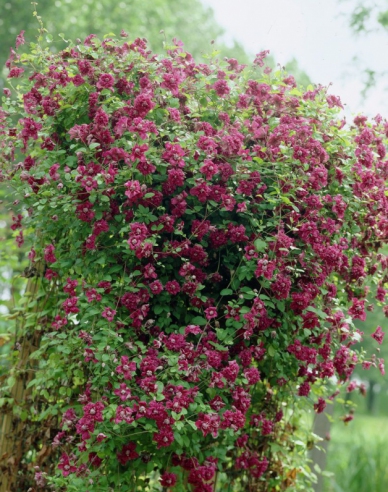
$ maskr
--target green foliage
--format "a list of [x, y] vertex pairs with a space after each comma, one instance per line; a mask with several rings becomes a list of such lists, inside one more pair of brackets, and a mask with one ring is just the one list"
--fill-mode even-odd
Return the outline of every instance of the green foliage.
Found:
[[[3, 389], [3, 403], [10, 403], [34, 438], [25, 460], [36, 460], [46, 444], [37, 427], [47, 426], [56, 439], [45, 479], [57, 489], [98, 491], [124, 486], [130, 490], [159, 490], [172, 472], [178, 490], [222, 488], [229, 482], [235, 491], [308, 490], [315, 478], [304, 458], [312, 436], [300, 422], [302, 412], [322, 411], [334, 382], [348, 384], [355, 367], [368, 357], [353, 346], [361, 337], [352, 320], [365, 318], [365, 309], [370, 300], [366, 286], [371, 277], [384, 286], [388, 260], [377, 252], [386, 238], [385, 121], [359, 118], [356, 128], [345, 128], [338, 115], [341, 101], [321, 87], [300, 90], [292, 77], [264, 66], [265, 51], [247, 69], [234, 60], [220, 62], [215, 51], [206, 65], [198, 63], [174, 41], [164, 56], [155, 56], [141, 39], [120, 42], [109, 35], [103, 41], [91, 36], [55, 55], [39, 41], [13, 65], [10, 78], [18, 98], [4, 97], [0, 115], [4, 172], [22, 197], [23, 213], [12, 225], [30, 245], [29, 258], [39, 277], [34, 295], [27, 290], [27, 307], [20, 309], [24, 337], [40, 334], [40, 345], [28, 361], [34, 365], [30, 404], [11, 401], [10, 392], [20, 379], [15, 365]], [[34, 69], [34, 76], [21, 78], [23, 67]], [[369, 362], [383, 371], [382, 359]]]
[[[63, 1], [41, 0], [37, 3], [21, 0], [9, 0], [0, 7], [0, 67], [4, 70], [0, 76], [0, 92], [4, 85], [8, 70], [3, 66], [9, 54], [9, 48], [14, 47], [16, 35], [22, 30], [26, 31], [26, 38], [35, 39], [40, 26], [42, 37], [49, 43], [51, 51], [59, 51], [67, 45], [65, 39], [85, 38], [89, 33], [94, 33], [102, 37], [106, 32], [114, 32], [118, 35], [122, 29], [128, 31], [131, 37], [145, 37], [155, 52], [163, 52], [165, 43], [169, 43], [173, 37], [181, 38], [185, 43], [188, 50], [198, 57], [211, 50], [211, 42], [215, 40], [215, 47], [222, 50], [223, 55], [238, 57], [240, 61], [248, 59], [244, 51], [238, 43], [227, 47], [220, 41], [224, 32], [216, 23], [211, 9], [205, 8], [199, 0], [178, 0], [171, 2], [164, 0], [132, 0], [128, 1], [88, 0], [81, 2], [74, 0]], [[15, 214], [18, 209], [11, 204], [15, 201], [14, 191], [0, 183], [0, 218], [2, 241], [2, 247], [0, 253], [0, 280], [3, 291], [1, 299], [4, 314], [13, 306], [18, 303], [21, 289], [25, 283], [20, 275], [28, 264], [22, 250], [17, 247], [14, 239], [16, 233], [10, 235], [11, 211]], [[0, 337], [15, 320], [2, 318], [0, 322]], [[6, 347], [2, 348], [2, 343], [0, 339], [0, 354], [5, 355]], [[7, 370], [7, 364], [2, 364], [0, 372]]]

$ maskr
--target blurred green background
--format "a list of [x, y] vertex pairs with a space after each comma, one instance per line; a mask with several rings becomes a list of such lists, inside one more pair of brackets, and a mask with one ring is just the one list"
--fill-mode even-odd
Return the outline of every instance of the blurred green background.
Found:
[[[128, 33], [130, 39], [145, 37], [154, 51], [163, 52], [163, 42], [169, 43], [175, 37], [183, 41], [187, 50], [199, 60], [215, 49], [220, 51], [220, 57], [233, 57], [246, 64], [253, 59], [254, 53], [247, 53], [239, 42], [224, 43], [224, 30], [217, 24], [212, 10], [204, 6], [200, 0], [83, 0], [40, 0], [38, 4], [32, 4], [27, 0], [0, 0], [0, 94], [6, 85], [7, 70], [5, 64], [18, 33], [24, 29], [27, 42], [35, 40], [39, 26], [38, 15], [48, 32], [47, 40], [55, 51], [65, 47], [64, 39], [82, 39], [91, 33], [101, 36], [110, 33], [119, 34], [123, 28]], [[328, 476], [325, 480], [325, 492], [388, 492], [388, 419], [388, 381], [374, 368], [367, 371], [357, 371], [355, 377], [368, 388], [366, 398], [359, 393], [343, 394], [342, 403], [336, 403], [327, 456], [327, 466]], [[12, 310], [22, 293], [26, 280], [21, 274], [28, 263], [24, 250], [17, 248], [14, 239], [15, 234], [9, 227], [13, 214], [21, 212], [12, 190], [4, 183], [0, 183], [0, 315], [0, 376], [5, 376], [8, 368], [8, 356], [13, 344], [7, 343], [16, 329], [12, 317]], [[387, 323], [380, 308], [368, 314], [367, 321], [358, 326], [365, 334], [363, 346], [370, 351], [376, 344], [369, 335], [380, 325], [385, 328]], [[305, 87], [311, 83], [310, 76], [299, 68], [298, 61], [294, 57], [285, 67]], [[353, 406], [357, 407], [355, 419], [346, 426], [340, 419]], [[378, 358], [387, 354], [386, 344], [383, 344]], [[257, 52], [271, 47], [257, 46]], [[270, 63], [275, 66], [273, 58]]]
[[[348, 394], [344, 391], [335, 405], [333, 421], [331, 425], [330, 438], [328, 445], [326, 470], [330, 475], [324, 480], [324, 492], [388, 492], [388, 389], [387, 378], [376, 369], [372, 368], [368, 370], [357, 369], [352, 377], [365, 385], [367, 391], [364, 397], [358, 390]], [[377, 343], [369, 336], [379, 324], [386, 331], [387, 321], [382, 312], [381, 307], [375, 306], [374, 311], [368, 313], [366, 321], [357, 323], [358, 328], [364, 332], [364, 339], [360, 345], [368, 351], [388, 360], [387, 344], [383, 343], [376, 352]], [[355, 410], [354, 420], [346, 424], [341, 420], [341, 416], [348, 413], [351, 408]]]
[[387, 492], [388, 488], [388, 430], [386, 413], [381, 416], [357, 413], [355, 419], [346, 426], [340, 421], [336, 420], [331, 429], [331, 438], [328, 449], [326, 470], [330, 476], [325, 477], [324, 492]]

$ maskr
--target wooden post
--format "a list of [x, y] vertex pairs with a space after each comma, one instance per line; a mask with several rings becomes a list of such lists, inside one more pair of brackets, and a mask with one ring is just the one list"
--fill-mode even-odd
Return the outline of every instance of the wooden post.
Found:
[[312, 461], [312, 466], [317, 465], [321, 472], [316, 471], [317, 477], [317, 482], [314, 486], [314, 492], [323, 492], [324, 478], [321, 473], [326, 467], [327, 456], [326, 456], [329, 440], [326, 438], [330, 432], [331, 424], [330, 418], [333, 414], [334, 408], [334, 403], [326, 407], [325, 411], [315, 416], [313, 428], [313, 433], [324, 439], [316, 444], [322, 449], [318, 449], [316, 445], [310, 452], [310, 457]]
[[[29, 357], [39, 346], [40, 336], [40, 332], [33, 329], [25, 329], [25, 323], [21, 322], [21, 330], [22, 334], [20, 352], [18, 361], [15, 366], [11, 369], [10, 374], [15, 380], [10, 392], [13, 403], [0, 408], [1, 423], [0, 446], [0, 492], [14, 492], [17, 486], [18, 474], [23, 456], [26, 451], [24, 448], [23, 429], [24, 423], [14, 411], [16, 407], [21, 408], [26, 402], [31, 391], [27, 386], [33, 376], [33, 370], [29, 364]], [[39, 277], [33, 277], [28, 280], [26, 288], [26, 296], [29, 300], [35, 297], [39, 288]], [[41, 274], [43, 269], [43, 265], [37, 268], [37, 275]], [[38, 308], [34, 307], [29, 313], [36, 312]]]

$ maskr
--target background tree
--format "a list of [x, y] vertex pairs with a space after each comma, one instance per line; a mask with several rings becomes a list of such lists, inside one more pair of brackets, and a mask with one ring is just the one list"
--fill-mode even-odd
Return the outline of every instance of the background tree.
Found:
[[[211, 41], [217, 41], [217, 46], [226, 55], [238, 58], [240, 62], [246, 62], [248, 58], [242, 46], [236, 42], [231, 46], [226, 47], [221, 40], [224, 31], [216, 22], [212, 10], [203, 6], [200, 0], [177, 0], [170, 2], [163, 0], [131, 0], [127, 1], [89, 0], [82, 2], [75, 0], [62, 1], [42, 0], [33, 4], [31, 9], [27, 8], [25, 0], [9, 0], [2, 8], [0, 19], [0, 66], [4, 66], [9, 53], [7, 48], [13, 46], [15, 37], [21, 30], [25, 30], [26, 39], [34, 39], [36, 35], [37, 23], [32, 14], [34, 6], [43, 18], [44, 25], [50, 34], [53, 50], [57, 51], [64, 48], [66, 43], [57, 36], [62, 33], [65, 39], [85, 38], [91, 32], [99, 36], [112, 32], [118, 35], [122, 29], [127, 30], [131, 38], [146, 37], [151, 48], [157, 52], [163, 51], [163, 40], [169, 41], [175, 37], [183, 40], [188, 51], [197, 57], [211, 51]], [[0, 84], [4, 85], [4, 79]]]
[[[384, 33], [388, 35], [388, 3], [384, 1], [377, 2], [372, 0], [368, 0], [361, 2], [357, 2], [355, 6], [351, 9], [349, 16], [349, 25], [356, 37], [376, 35], [378, 33]], [[365, 83], [364, 88], [361, 95], [365, 98], [370, 90], [385, 76], [387, 75], [387, 71], [382, 64], [382, 69], [372, 68], [362, 62], [361, 70]], [[349, 4], [349, 0], [340, 0], [340, 3]], [[354, 5], [353, 0], [350, 4]]]

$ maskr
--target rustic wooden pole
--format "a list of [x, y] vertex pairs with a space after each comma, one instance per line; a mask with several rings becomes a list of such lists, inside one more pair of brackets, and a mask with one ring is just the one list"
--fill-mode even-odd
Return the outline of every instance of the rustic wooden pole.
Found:
[[[316, 471], [317, 477], [317, 482], [314, 486], [314, 492], [323, 492], [324, 478], [322, 474], [326, 467], [328, 444], [329, 443], [328, 438], [331, 426], [331, 421], [330, 419], [334, 411], [334, 403], [326, 407], [325, 411], [315, 416], [313, 431], [314, 433], [323, 439], [311, 450], [310, 457], [314, 465], [318, 465], [318, 471]], [[317, 446], [319, 446], [319, 450]]]
[[[1, 425], [0, 444], [0, 492], [15, 492], [18, 478], [18, 473], [24, 452], [25, 454], [23, 435], [23, 422], [20, 417], [14, 410], [17, 408], [21, 409], [26, 402], [31, 391], [27, 386], [33, 376], [33, 369], [30, 365], [29, 360], [30, 355], [39, 347], [40, 336], [40, 332], [33, 329], [26, 329], [25, 324], [26, 314], [36, 312], [38, 308], [34, 307], [33, 309], [24, 313], [21, 325], [21, 330], [22, 336], [20, 346], [19, 360], [11, 370], [9, 375], [14, 378], [14, 384], [10, 390], [12, 401], [12, 405], [5, 405], [0, 408]], [[25, 293], [25, 297], [29, 300], [34, 298], [38, 292], [40, 283], [39, 277], [35, 276], [28, 279]], [[43, 269], [43, 265], [37, 268], [37, 275], [41, 274]]]

